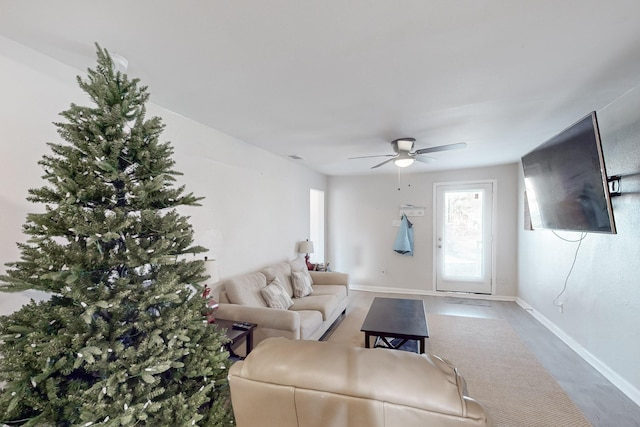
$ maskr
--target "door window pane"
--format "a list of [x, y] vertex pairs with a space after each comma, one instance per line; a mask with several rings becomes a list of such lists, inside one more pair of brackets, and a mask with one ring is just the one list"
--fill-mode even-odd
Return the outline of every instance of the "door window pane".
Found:
[[444, 254], [444, 276], [448, 278], [467, 279], [481, 279], [483, 275], [483, 208], [484, 190], [472, 190], [470, 191], [445, 191], [445, 207], [444, 242], [443, 248]]

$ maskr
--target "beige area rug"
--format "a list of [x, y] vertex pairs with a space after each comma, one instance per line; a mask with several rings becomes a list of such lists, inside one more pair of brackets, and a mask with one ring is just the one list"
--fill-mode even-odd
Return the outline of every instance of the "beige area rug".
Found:
[[[452, 362], [466, 379], [470, 396], [481, 402], [488, 411], [497, 427], [545, 427], [592, 426], [557, 383], [524, 344], [505, 320], [427, 314], [430, 337], [427, 341], [427, 352], [438, 355]], [[364, 334], [360, 329], [368, 308], [354, 307], [327, 340], [364, 347]]]

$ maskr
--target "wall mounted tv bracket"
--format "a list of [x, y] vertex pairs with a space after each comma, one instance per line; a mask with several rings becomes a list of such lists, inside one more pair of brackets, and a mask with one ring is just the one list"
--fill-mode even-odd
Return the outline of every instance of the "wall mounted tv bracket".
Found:
[[607, 179], [609, 188], [609, 192], [611, 197], [619, 196], [622, 194], [620, 190], [620, 186], [621, 176], [619, 175], [612, 175], [614, 176], [609, 176]]

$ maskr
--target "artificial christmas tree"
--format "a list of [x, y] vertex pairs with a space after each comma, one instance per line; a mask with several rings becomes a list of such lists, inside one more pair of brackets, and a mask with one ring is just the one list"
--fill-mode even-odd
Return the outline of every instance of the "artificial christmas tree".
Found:
[[1, 291], [41, 290], [51, 294], [50, 300], [29, 303], [11, 315], [0, 318], [0, 387], [0, 424], [32, 426], [229, 425], [233, 423], [228, 394], [226, 336], [202, 317], [205, 302], [195, 284], [205, 281], [204, 262], [186, 254], [202, 253], [206, 249], [193, 245], [193, 231], [187, 219], [175, 210], [182, 205], [198, 205], [199, 198], [184, 192], [184, 187], [175, 187], [173, 151], [169, 143], [158, 142], [163, 126], [159, 118], [146, 119], [147, 88], [138, 86], [138, 82], [115, 70], [108, 52], [97, 45], [97, 67], [77, 81], [95, 105], [88, 107], [73, 105], [61, 114], [67, 122], [55, 124], [65, 144], [48, 143], [53, 153], [40, 160], [48, 186], [29, 190], [29, 201], [45, 205], [41, 213], [28, 214], [24, 228], [28, 243], [18, 244], [22, 260], [8, 264]]

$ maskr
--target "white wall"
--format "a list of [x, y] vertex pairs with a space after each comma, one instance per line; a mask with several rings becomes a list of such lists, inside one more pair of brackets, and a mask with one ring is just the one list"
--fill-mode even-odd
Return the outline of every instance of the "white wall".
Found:
[[[380, 175], [361, 177], [330, 177], [329, 213], [330, 237], [329, 261], [333, 263], [335, 269], [349, 272], [351, 284], [367, 288], [424, 293], [434, 292], [433, 270], [433, 184], [437, 182], [460, 182], [493, 179], [497, 180], [496, 275], [497, 282], [494, 296], [515, 297], [517, 286], [516, 248], [517, 244], [517, 219], [514, 214], [517, 210], [517, 200], [518, 164], [510, 164], [484, 168], [442, 172], [407, 174]], [[425, 215], [409, 218], [414, 225], [414, 257], [396, 254], [391, 248], [399, 228], [393, 226], [393, 220], [400, 219], [399, 208], [403, 203], [426, 207]]]
[[[523, 180], [520, 176], [519, 243], [519, 297], [524, 305], [533, 308], [533, 314], [589, 361], [631, 398], [640, 405], [640, 369], [637, 364], [640, 359], [640, 281], [637, 276], [640, 256], [640, 90], [636, 89], [597, 112], [608, 175], [623, 174], [622, 185], [623, 195], [612, 200], [618, 235], [588, 234], [580, 248], [574, 269], [568, 281], [566, 291], [558, 301], [563, 304], [563, 311], [553, 305], [554, 298], [561, 292], [575, 255], [577, 243], [568, 243], [556, 237], [552, 232], [544, 230], [523, 231]], [[569, 239], [579, 239], [580, 233], [558, 232], [560, 236]]]
[[[221, 279], [259, 268], [270, 263], [296, 257], [296, 243], [309, 237], [309, 188], [326, 190], [327, 181], [325, 176], [311, 171], [287, 159], [281, 158], [150, 103], [147, 116], [160, 116], [166, 127], [161, 139], [171, 141], [175, 150], [176, 170], [184, 173], [177, 184], [185, 184], [187, 191], [205, 197], [201, 207], [185, 208], [181, 211], [190, 216], [195, 232], [195, 243], [210, 248], [209, 257], [215, 259]], [[44, 185], [42, 169], [36, 164], [43, 154], [50, 153], [46, 141], [61, 142], [52, 123], [60, 120], [59, 113], [68, 108], [71, 102], [87, 106], [86, 96], [76, 85], [76, 75], [85, 75], [84, 71], [75, 70], [0, 37], [0, 155], [2, 159], [0, 197], [0, 274], [5, 272], [5, 263], [19, 260], [19, 251], [14, 243], [26, 241], [21, 229], [27, 213], [42, 209], [26, 201], [27, 189]], [[0, 294], [0, 314], [6, 314], [16, 309], [34, 293]], [[153, 87], [149, 90], [153, 101]]]

